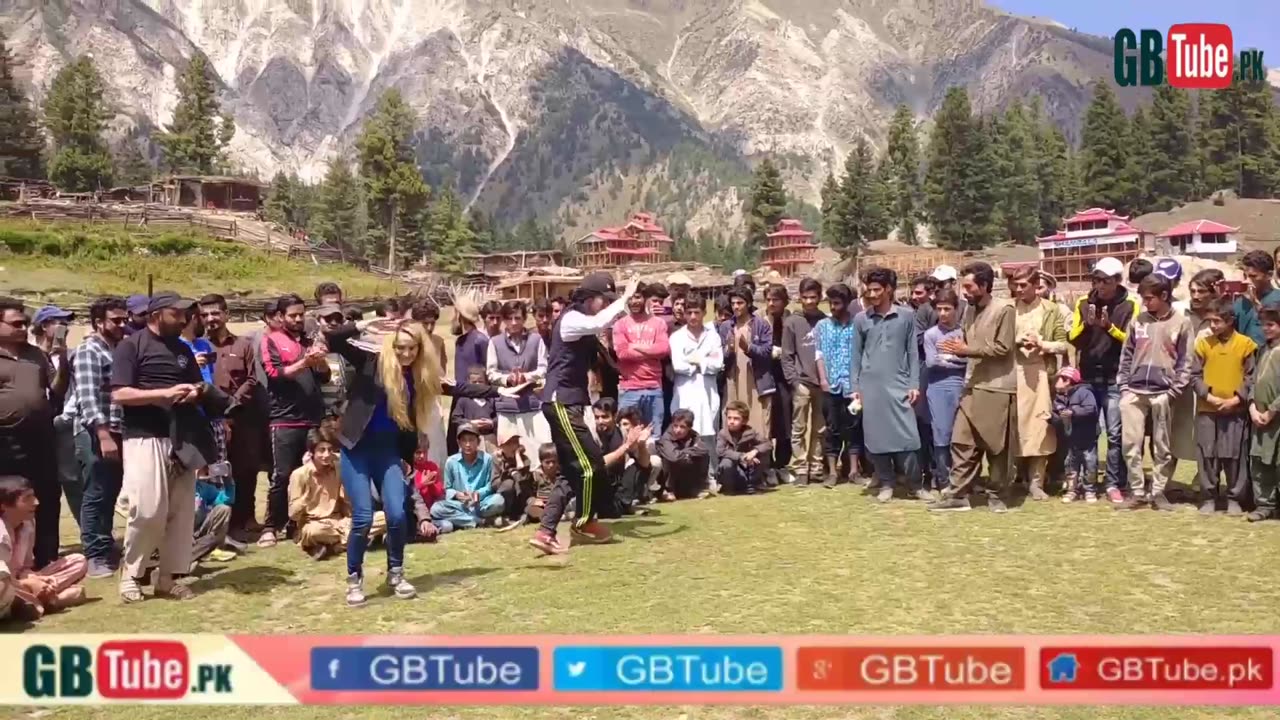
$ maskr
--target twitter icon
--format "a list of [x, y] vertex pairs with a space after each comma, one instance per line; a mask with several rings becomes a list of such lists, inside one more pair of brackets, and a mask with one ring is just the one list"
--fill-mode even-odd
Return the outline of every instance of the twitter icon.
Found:
[[597, 673], [603, 660], [594, 649], [586, 647], [575, 647], [571, 648], [558, 648], [554, 654], [555, 666], [554, 686], [556, 690], [590, 690], [599, 687]]

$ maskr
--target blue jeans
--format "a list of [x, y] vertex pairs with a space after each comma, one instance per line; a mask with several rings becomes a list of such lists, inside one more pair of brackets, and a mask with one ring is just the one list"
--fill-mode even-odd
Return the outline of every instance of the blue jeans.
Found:
[[661, 388], [649, 390], [626, 390], [621, 393], [618, 404], [618, 411], [631, 407], [636, 408], [640, 415], [643, 423], [653, 426], [655, 436], [663, 431], [663, 421], [665, 410], [665, 402]]
[[[81, 428], [75, 433], [74, 440], [76, 455], [85, 484], [80, 510], [79, 522], [81, 533], [82, 552], [88, 559], [108, 562], [114, 545], [112, 533], [115, 505], [122, 488], [122, 464], [120, 460], [106, 460], [102, 458], [97, 436]], [[118, 437], [117, 444], [122, 444]]]
[[348, 574], [362, 575], [362, 568], [374, 512], [373, 484], [377, 483], [387, 526], [387, 560], [389, 569], [403, 568], [403, 558], [406, 539], [405, 502], [408, 483], [402, 470], [399, 449], [399, 434], [395, 432], [375, 432], [364, 435], [354, 448], [342, 450], [340, 465], [342, 484], [352, 507], [352, 523], [347, 545]]
[[[1127, 470], [1123, 456], [1122, 426], [1119, 407], [1120, 392], [1117, 384], [1093, 383], [1091, 389], [1105, 425], [1107, 440], [1105, 478], [1106, 489], [1117, 488], [1122, 489], [1127, 486]], [[1095, 457], [1097, 453], [1096, 445], [1094, 451]]]
[[1082, 492], [1096, 491], [1098, 467], [1098, 453], [1096, 444], [1085, 448], [1072, 448], [1068, 450], [1065, 467], [1067, 473], [1077, 473], [1078, 485], [1076, 489]]
[[448, 499], [435, 502], [430, 509], [431, 518], [439, 531], [443, 533], [459, 529], [471, 529], [476, 527], [484, 520], [501, 515], [505, 507], [505, 500], [502, 494], [495, 493], [485, 498], [474, 506], [467, 506], [456, 500]]
[[950, 479], [951, 460], [950, 453], [950, 446], [933, 446], [934, 473], [932, 477], [933, 489], [938, 490], [942, 490], [948, 487]]

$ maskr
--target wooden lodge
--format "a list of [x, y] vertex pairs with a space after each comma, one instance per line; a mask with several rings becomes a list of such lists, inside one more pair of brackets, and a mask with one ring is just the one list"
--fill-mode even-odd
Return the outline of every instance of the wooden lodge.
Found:
[[495, 287], [499, 299], [503, 301], [520, 299], [530, 303], [559, 296], [568, 297], [582, 282], [583, 276], [576, 269], [554, 266], [531, 269], [526, 272], [512, 273]]
[[1187, 255], [1217, 259], [1223, 259], [1237, 252], [1239, 228], [1229, 226], [1206, 219], [1201, 219], [1181, 223], [1159, 234], [1156, 239], [1156, 252], [1163, 255]]
[[174, 175], [165, 178], [158, 183], [160, 197], [165, 204], [173, 206], [248, 212], [255, 212], [259, 209], [265, 190], [270, 184], [250, 178], [223, 176], [189, 175]]
[[784, 277], [790, 277], [811, 266], [815, 261], [814, 254], [818, 246], [813, 241], [814, 233], [804, 229], [802, 222], [794, 219], [783, 219], [778, 224], [774, 232], [768, 234], [764, 248], [762, 264], [776, 270]]
[[465, 263], [464, 272], [469, 275], [495, 275], [507, 272], [562, 265], [563, 253], [559, 250], [537, 250], [533, 251], [522, 251], [500, 252], [485, 254], [467, 254], [462, 256]]
[[673, 239], [666, 234], [663, 228], [655, 223], [652, 214], [645, 212], [636, 212], [626, 224], [620, 227], [608, 227], [597, 230], [579, 239], [575, 244], [576, 265], [585, 271], [617, 267], [637, 263], [665, 263], [671, 258]]
[[1117, 215], [1112, 211], [1099, 208], [1089, 208], [1064, 219], [1064, 228], [1055, 234], [1037, 239], [1041, 269], [1055, 276], [1059, 282], [1088, 281], [1094, 264], [1103, 257], [1114, 257], [1126, 266], [1141, 254], [1153, 252], [1152, 234], [1127, 223], [1130, 217]]

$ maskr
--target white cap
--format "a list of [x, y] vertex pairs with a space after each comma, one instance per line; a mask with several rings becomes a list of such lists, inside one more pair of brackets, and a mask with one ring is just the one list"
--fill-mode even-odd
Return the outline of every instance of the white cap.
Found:
[[732, 277], [738, 277], [747, 274], [745, 270], [741, 269], [733, 270]]
[[954, 281], [958, 279], [958, 272], [953, 266], [943, 264], [936, 267], [932, 274], [933, 279], [941, 282]]
[[1125, 271], [1125, 266], [1121, 261], [1114, 257], [1108, 256], [1098, 260], [1091, 271], [1091, 275], [1122, 276]]
[[675, 285], [687, 285], [685, 286], [693, 285], [691, 279], [683, 273], [677, 272], [669, 275], [666, 280], [666, 284], [670, 286]]

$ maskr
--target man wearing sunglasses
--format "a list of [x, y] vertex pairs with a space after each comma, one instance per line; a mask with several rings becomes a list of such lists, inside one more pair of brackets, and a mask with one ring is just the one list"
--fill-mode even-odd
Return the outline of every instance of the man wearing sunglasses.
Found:
[[59, 542], [60, 488], [58, 483], [53, 421], [56, 411], [51, 398], [63, 396], [67, 383], [66, 362], [56, 371], [43, 351], [28, 342], [29, 321], [22, 301], [6, 297], [0, 299], [0, 475], [16, 475], [26, 478], [36, 492], [39, 505], [36, 516], [36, 536], [34, 550], [34, 566], [38, 570], [57, 558]]

